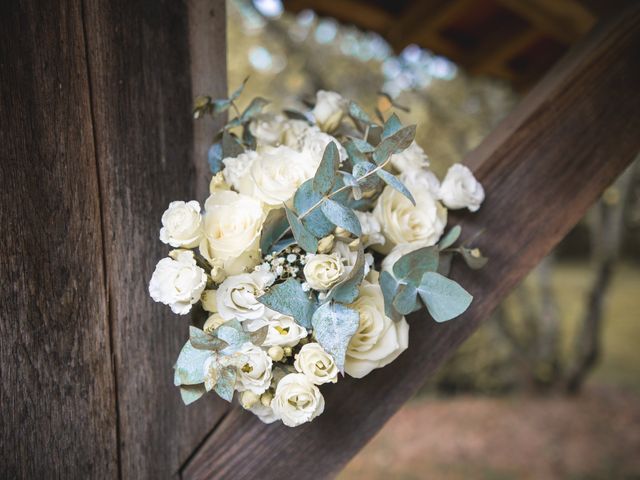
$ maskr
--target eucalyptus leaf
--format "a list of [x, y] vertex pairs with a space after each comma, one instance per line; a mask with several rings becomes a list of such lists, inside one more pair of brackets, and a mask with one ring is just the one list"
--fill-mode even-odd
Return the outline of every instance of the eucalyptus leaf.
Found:
[[354, 212], [350, 208], [346, 207], [335, 201], [327, 198], [322, 204], [320, 208], [327, 218], [334, 224], [339, 227], [343, 228], [358, 237], [362, 235], [362, 231], [360, 223]]
[[439, 253], [437, 247], [433, 246], [429, 247], [425, 247], [415, 250], [404, 255], [397, 260], [392, 267], [394, 276], [401, 282], [408, 283], [416, 287], [420, 285], [422, 279], [424, 274], [429, 271], [434, 272], [438, 269]]
[[195, 385], [180, 385], [180, 392], [182, 400], [186, 406], [194, 402], [203, 396], [206, 390], [203, 384], [199, 384]]
[[183, 347], [179, 355], [175, 365], [174, 382], [175, 386], [184, 385], [192, 385], [199, 384], [204, 382], [204, 364], [206, 360], [212, 356], [212, 352], [207, 350], [202, 350], [194, 348], [189, 340]]
[[439, 250], [443, 250], [451, 246], [457, 241], [460, 236], [461, 232], [461, 228], [458, 224], [449, 230], [449, 232], [439, 241]]
[[348, 112], [351, 118], [353, 119], [357, 126], [363, 130], [365, 126], [377, 125], [371, 118], [359, 105], [352, 101], [351, 101], [348, 108]]
[[248, 125], [244, 125], [242, 139], [245, 146], [250, 150], [255, 150], [257, 145], [257, 141], [254, 135], [252, 134], [250, 129]]
[[235, 367], [229, 366], [223, 368], [219, 370], [219, 376], [214, 388], [215, 392], [222, 398], [227, 401], [232, 402], [234, 390], [237, 378], [237, 372]]
[[436, 322], [444, 322], [452, 319], [462, 314], [468, 308], [472, 301], [473, 297], [462, 287], [457, 283], [435, 272], [426, 272], [423, 277], [418, 292], [429, 312]]
[[397, 177], [390, 173], [385, 170], [381, 169], [375, 173], [388, 185], [401, 193], [402, 193], [415, 207], [416, 203], [411, 193], [408, 189]]
[[275, 243], [272, 248], [272, 252], [274, 252], [277, 254], [281, 253], [282, 251], [291, 246], [296, 244], [296, 240], [292, 237], [287, 237], [289, 238], [284, 238]]
[[226, 99], [220, 99], [212, 101], [212, 112], [213, 114], [220, 113], [227, 111], [230, 107], [231, 105], [231, 101]]
[[410, 284], [400, 284], [400, 285], [393, 301], [393, 306], [397, 312], [403, 315], [407, 315], [413, 311], [416, 305], [417, 295], [417, 288]]
[[294, 212], [288, 207], [284, 205], [287, 218], [293, 234], [298, 245], [308, 253], [316, 253], [318, 246], [318, 242], [316, 238], [303, 224]]
[[214, 175], [223, 170], [224, 166], [223, 161], [223, 153], [222, 142], [216, 142], [209, 147], [207, 154], [207, 158], [210, 170]]
[[250, 103], [244, 111], [242, 112], [241, 119], [243, 123], [247, 122], [254, 118], [257, 115], [262, 112], [265, 106], [269, 104], [269, 101], [261, 97], [255, 97]]
[[275, 252], [274, 244], [289, 228], [289, 223], [287, 219], [285, 210], [281, 208], [270, 210], [264, 222], [260, 240], [260, 248], [264, 256], [265, 255]]
[[439, 260], [437, 272], [446, 277], [448, 277], [451, 269], [451, 265], [453, 257], [453, 253], [449, 252], [441, 252], [439, 256]]
[[364, 277], [365, 259], [363, 247], [359, 246], [357, 253], [356, 259], [349, 273], [336, 285], [330, 290], [327, 296], [327, 300], [332, 299], [339, 302], [347, 304], [352, 303], [357, 297], [359, 293], [359, 289], [358, 288], [362, 282]]
[[248, 75], [247, 77], [245, 77], [241, 84], [230, 96], [229, 100], [233, 101], [234, 100], [235, 100], [240, 96], [243, 91], [245, 86], [249, 79]]
[[322, 305], [316, 310], [312, 318], [312, 323], [315, 337], [318, 342], [334, 359], [339, 370], [344, 374], [344, 366], [347, 347], [352, 337], [355, 333], [359, 325], [359, 314], [358, 312], [339, 303], [330, 302]]
[[311, 328], [311, 322], [313, 314], [317, 307], [317, 303], [313, 293], [304, 291], [299, 281], [289, 278], [285, 282], [273, 285], [265, 294], [258, 298], [258, 301], [275, 311], [293, 317], [296, 322], [307, 329]]
[[266, 339], [269, 330], [269, 326], [267, 325], [253, 332], [249, 332], [250, 342], [257, 346], [262, 346], [262, 345]]
[[355, 144], [352, 140], [348, 140], [342, 144], [346, 151], [347, 154], [353, 165], [364, 162], [368, 162], [367, 156], [358, 149]]
[[369, 153], [374, 151], [376, 147], [374, 147], [366, 141], [361, 139], [355, 138], [351, 138], [350, 140], [360, 153]]
[[415, 124], [410, 126], [404, 127], [382, 140], [373, 153], [373, 159], [376, 164], [379, 165], [383, 164], [392, 154], [397, 153], [409, 147], [415, 138], [416, 128]]
[[193, 347], [200, 350], [218, 351], [224, 349], [229, 346], [227, 342], [207, 333], [200, 329], [193, 326], [189, 326], [190, 342]]
[[377, 188], [381, 181], [377, 176], [372, 174], [366, 178], [363, 178], [377, 167], [374, 164], [367, 161], [356, 164], [353, 167], [352, 174], [356, 179], [363, 190], [368, 191]]
[[386, 271], [381, 271], [379, 278], [379, 283], [384, 297], [385, 315], [395, 321], [399, 321], [402, 317], [397, 311], [393, 305], [394, 299], [398, 290], [400, 285], [393, 275]]
[[312, 185], [313, 189], [317, 194], [322, 196], [330, 192], [335, 183], [340, 161], [339, 151], [334, 141], [330, 141], [325, 148], [322, 159], [312, 180]]
[[242, 345], [250, 340], [249, 333], [245, 332], [239, 321], [234, 319], [225, 322], [217, 328], [214, 332], [217, 337], [227, 343], [229, 345], [220, 353], [227, 354], [234, 353], [239, 350]]
[[[306, 215], [303, 221], [304, 226], [317, 238], [321, 238], [326, 236], [333, 232], [334, 228], [334, 224], [328, 220], [318, 207], [310, 213]], [[294, 200], [294, 208], [302, 214], [317, 204], [323, 197], [313, 190], [312, 183], [314, 179], [309, 179], [302, 184], [295, 193]], [[345, 191], [333, 197], [335, 201], [346, 202], [350, 193], [346, 190]], [[336, 190], [344, 185], [341, 177], [334, 185], [332, 191]]]
[[382, 138], [384, 139], [389, 137], [398, 131], [402, 128], [402, 124], [399, 119], [394, 112], [387, 120], [384, 125], [382, 134]]
[[232, 134], [225, 130], [222, 137], [222, 149], [224, 158], [233, 158], [245, 152], [242, 146]]
[[338, 171], [342, 176], [344, 184], [351, 187], [353, 196], [356, 200], [360, 200], [362, 197], [362, 190], [359, 185], [357, 180], [352, 174], [342, 171]]
[[488, 261], [488, 258], [484, 257], [480, 251], [480, 250], [476, 248], [472, 249], [464, 247], [460, 247], [459, 252], [468, 266], [473, 269], [480, 269], [484, 267]]

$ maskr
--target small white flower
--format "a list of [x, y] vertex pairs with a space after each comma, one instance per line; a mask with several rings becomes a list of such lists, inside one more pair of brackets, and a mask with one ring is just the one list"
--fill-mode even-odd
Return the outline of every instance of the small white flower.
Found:
[[162, 227], [160, 231], [160, 240], [164, 243], [176, 247], [193, 248], [199, 244], [202, 234], [200, 208], [198, 201], [173, 201], [169, 206], [162, 216]]
[[230, 276], [226, 278], [222, 283], [216, 293], [216, 299], [217, 309], [221, 317], [227, 320], [236, 319], [241, 322], [247, 320], [256, 319], [264, 316], [267, 308], [257, 300], [275, 280], [275, 276], [271, 272], [259, 270], [254, 272]]
[[319, 343], [309, 343], [304, 345], [296, 355], [294, 365], [297, 371], [306, 375], [314, 384], [319, 385], [326, 383], [336, 383], [338, 379], [338, 369], [332, 356], [325, 351]]
[[330, 91], [319, 90], [316, 95], [316, 103], [312, 112], [317, 124], [323, 131], [330, 132], [336, 129], [339, 125], [345, 113], [347, 102], [340, 94]]
[[308, 259], [303, 270], [306, 282], [314, 289], [320, 291], [328, 290], [334, 285], [339, 282], [345, 273], [345, 267], [342, 258], [336, 252], [331, 254], [317, 254]]
[[175, 260], [171, 258], [164, 258], [158, 262], [149, 284], [149, 292], [154, 301], [169, 305], [174, 313], [183, 315], [188, 313], [194, 303], [198, 302], [206, 285], [207, 277], [205, 271], [197, 265], [192, 251], [183, 250], [175, 255]]
[[272, 376], [272, 360], [263, 349], [247, 342], [239, 349], [238, 353], [244, 356], [246, 363], [237, 369], [238, 375], [235, 389], [240, 392], [249, 391], [259, 395], [265, 392], [270, 387]]
[[390, 162], [396, 170], [402, 173], [409, 171], [418, 170], [426, 168], [429, 166], [429, 161], [427, 156], [423, 149], [414, 141], [413, 141], [409, 147], [403, 151], [390, 156]]
[[290, 316], [281, 314], [268, 309], [266, 315], [257, 319], [246, 321], [244, 324], [247, 330], [251, 332], [256, 331], [265, 326], [268, 326], [267, 336], [262, 346], [267, 347], [278, 346], [283, 347], [293, 347], [299, 343], [301, 339], [306, 338], [308, 334], [307, 330], [301, 326]]
[[484, 190], [482, 186], [475, 178], [470, 170], [465, 166], [461, 164], [454, 164], [449, 169], [442, 183], [440, 190], [440, 197], [445, 205], [451, 209], [456, 209], [467, 208], [472, 212], [477, 211], [484, 200], [485, 196]]
[[275, 415], [282, 420], [284, 424], [290, 427], [294, 427], [311, 421], [323, 412], [325, 403], [322, 395], [319, 390], [304, 374], [296, 373], [291, 373], [281, 379], [276, 388], [275, 395], [271, 403], [271, 407]]

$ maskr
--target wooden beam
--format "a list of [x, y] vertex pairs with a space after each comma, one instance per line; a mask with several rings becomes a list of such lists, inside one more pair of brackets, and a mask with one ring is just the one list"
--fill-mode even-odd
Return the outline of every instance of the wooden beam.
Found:
[[105, 234], [104, 240], [117, 386], [121, 478], [173, 478], [194, 449], [209, 432], [227, 408], [226, 402], [213, 399], [186, 409], [172, 383], [174, 362], [187, 337], [189, 317], [176, 317], [165, 306], [152, 302], [146, 287], [157, 261], [168, 254], [170, 247], [158, 241], [160, 217], [171, 200], [203, 199], [208, 180], [204, 155], [214, 125], [193, 125], [191, 111], [194, 94], [226, 94], [225, 37], [225, 4], [223, 0], [192, 0], [188, 2], [137, 0], [85, 0], [85, 22], [96, 146]]
[[236, 478], [286, 478], [291, 476], [320, 478], [336, 474], [348, 461], [418, 389], [424, 381], [475, 329], [510, 291], [562, 238], [579, 220], [601, 193], [624, 169], [640, 149], [640, 96], [635, 92], [640, 81], [640, 64], [635, 60], [640, 46], [640, 6], [636, 4], [633, 10], [609, 22], [577, 47], [547, 75], [544, 79], [480, 146], [465, 159], [484, 185], [488, 196], [479, 214], [458, 216], [454, 221], [462, 224], [467, 236], [484, 227], [487, 231], [476, 243], [491, 258], [485, 270], [471, 272], [457, 264], [451, 274], [476, 297], [471, 309], [457, 320], [438, 326], [423, 313], [411, 315], [410, 348], [392, 364], [360, 380], [346, 378], [324, 389], [326, 412], [310, 424], [293, 429], [280, 425], [264, 425], [252, 415], [237, 408], [227, 416], [182, 472], [183, 479]]
[[289, 11], [298, 12], [307, 9], [313, 10], [321, 16], [327, 16], [338, 20], [341, 22], [355, 25], [364, 30], [369, 30], [381, 33], [385, 32], [389, 25], [393, 20], [390, 14], [383, 9], [371, 4], [366, 1], [354, 0], [340, 0], [340, 2], [320, 0], [285, 0], [284, 4]]

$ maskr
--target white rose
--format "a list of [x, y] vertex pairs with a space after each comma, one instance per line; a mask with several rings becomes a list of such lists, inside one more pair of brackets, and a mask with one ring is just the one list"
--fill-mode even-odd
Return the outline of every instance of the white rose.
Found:
[[250, 408], [248, 410], [258, 417], [262, 422], [266, 424], [270, 424], [280, 419], [278, 417], [273, 411], [272, 406], [266, 406], [261, 403], [262, 402], [258, 402]]
[[201, 296], [201, 302], [202, 306], [205, 311], [213, 313], [217, 312], [217, 302], [216, 298], [217, 290], [204, 290]]
[[308, 255], [303, 271], [306, 281], [313, 290], [323, 291], [328, 290], [334, 285], [339, 282], [345, 273], [345, 267], [342, 258], [336, 252], [331, 254], [324, 254]]
[[159, 261], [153, 273], [149, 286], [149, 292], [154, 301], [169, 305], [174, 313], [183, 315], [188, 313], [194, 303], [198, 302], [207, 282], [207, 277], [205, 271], [197, 265], [192, 251], [182, 250], [175, 255], [175, 260], [171, 258], [165, 258]]
[[482, 186], [475, 178], [470, 170], [465, 166], [461, 164], [454, 164], [449, 169], [442, 183], [440, 190], [440, 197], [445, 205], [451, 209], [456, 209], [467, 208], [472, 212], [477, 211], [484, 200], [485, 196], [484, 190]]
[[330, 142], [334, 142], [338, 150], [341, 162], [347, 159], [347, 152], [336, 138], [328, 134], [313, 130], [308, 130], [305, 134], [301, 141], [300, 151], [307, 153], [311, 156], [314, 173], [321, 161], [326, 147]]
[[294, 366], [298, 372], [305, 374], [314, 384], [319, 385], [326, 383], [336, 383], [338, 379], [338, 369], [332, 356], [325, 351], [319, 343], [309, 343], [304, 345], [298, 353], [295, 358]]
[[377, 244], [382, 245], [387, 241], [381, 231], [382, 228], [379, 221], [372, 213], [368, 212], [354, 211], [361, 225], [363, 246], [365, 248], [371, 245]]
[[290, 427], [294, 427], [313, 420], [324, 411], [324, 399], [318, 388], [303, 374], [297, 373], [291, 373], [281, 379], [276, 388], [275, 394], [271, 404], [274, 414], [281, 419], [284, 424]]
[[403, 256], [409, 253], [419, 249], [425, 245], [418, 243], [403, 243], [395, 246], [385, 257], [382, 261], [381, 266], [381, 270], [393, 273], [393, 265]]
[[330, 91], [319, 90], [316, 95], [316, 103], [312, 112], [318, 126], [324, 131], [330, 132], [336, 129], [339, 125], [345, 113], [347, 102], [340, 94]]
[[265, 315], [266, 307], [257, 300], [275, 280], [275, 275], [267, 271], [258, 270], [250, 273], [235, 275], [226, 278], [219, 287], [216, 294], [216, 302], [217, 310], [221, 317], [227, 320], [235, 319], [241, 321], [259, 318]]
[[259, 200], [231, 191], [216, 191], [206, 200], [203, 230], [203, 237], [200, 243], [200, 253], [212, 263], [216, 259], [224, 261], [224, 270], [229, 274], [240, 273], [245, 268], [257, 265], [260, 259], [258, 245], [264, 219], [264, 212]]
[[260, 146], [273, 145], [279, 144], [285, 127], [286, 118], [281, 115], [275, 115], [267, 113], [262, 113], [253, 118], [249, 126], [249, 129], [252, 135], [256, 138], [257, 142]]
[[301, 326], [290, 316], [286, 315], [267, 309], [266, 315], [260, 318], [249, 320], [244, 323], [248, 331], [253, 332], [268, 325], [267, 335], [262, 346], [267, 347], [277, 346], [284, 347], [293, 347], [299, 343], [301, 339], [306, 338], [308, 334], [307, 330]]
[[224, 172], [221, 171], [212, 176], [210, 183], [209, 188], [210, 193], [214, 193], [217, 190], [229, 190], [230, 188], [229, 184], [225, 180]]
[[399, 178], [411, 192], [420, 192], [429, 193], [434, 198], [439, 198], [440, 188], [440, 182], [436, 175], [429, 170], [422, 169], [420, 170], [411, 170], [400, 175]]
[[306, 135], [320, 132], [320, 129], [316, 126], [312, 126], [303, 120], [291, 119], [285, 122], [283, 131], [282, 142], [284, 145], [297, 150], [302, 150], [303, 140]]
[[[248, 150], [236, 157], [229, 157], [222, 160], [225, 167], [222, 171], [226, 184], [231, 185], [234, 189], [239, 190], [240, 184], [243, 178], [248, 175], [249, 169], [255, 159], [259, 156], [257, 152], [252, 150]], [[213, 189], [215, 190], [210, 192], [213, 194], [218, 189]]]
[[411, 192], [416, 202], [415, 207], [403, 194], [388, 186], [384, 188], [383, 192], [379, 197], [373, 212], [380, 223], [387, 241], [383, 247], [374, 246], [374, 248], [384, 253], [388, 252], [395, 244], [419, 242], [424, 246], [434, 245], [442, 235], [447, 221], [447, 211], [436, 199], [432, 194], [424, 190], [410, 184], [406, 186]]
[[408, 346], [408, 333], [409, 327], [404, 317], [399, 322], [395, 322], [385, 315], [383, 295], [379, 284], [363, 282], [360, 288], [360, 296], [349, 306], [359, 312], [360, 319], [359, 325], [347, 348], [345, 363], [345, 371], [352, 377], [361, 378], [368, 374], [374, 369], [383, 367], [397, 358]]
[[404, 172], [423, 169], [429, 166], [429, 161], [427, 156], [423, 149], [414, 141], [413, 141], [409, 147], [403, 151], [390, 156], [390, 162], [397, 171]]
[[240, 392], [249, 391], [259, 395], [266, 391], [270, 387], [272, 376], [272, 360], [265, 351], [251, 343], [247, 342], [239, 349], [238, 353], [244, 356], [245, 362], [237, 371], [238, 375], [235, 389]]
[[200, 204], [196, 201], [175, 201], [170, 203], [168, 209], [162, 214], [162, 227], [160, 231], [160, 239], [163, 243], [171, 245], [173, 247], [180, 247], [191, 248], [196, 247], [199, 243], [201, 238], [202, 232], [201, 226], [202, 220], [200, 213]]
[[292, 199], [298, 187], [305, 181], [313, 176], [318, 166], [306, 151], [299, 152], [283, 145], [278, 147], [267, 147], [261, 150], [249, 167], [248, 172], [240, 181], [237, 188], [240, 193], [256, 198], [270, 206], [278, 206]]

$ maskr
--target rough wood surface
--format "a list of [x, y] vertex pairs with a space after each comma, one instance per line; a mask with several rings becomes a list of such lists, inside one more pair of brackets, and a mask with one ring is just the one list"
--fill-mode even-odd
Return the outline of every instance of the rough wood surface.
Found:
[[177, 317], [165, 306], [153, 303], [148, 294], [147, 285], [157, 261], [168, 254], [170, 247], [157, 240], [161, 215], [171, 200], [202, 200], [208, 183], [202, 169], [207, 159], [193, 156], [196, 148], [201, 156], [204, 149], [202, 136], [195, 139], [191, 113], [193, 99], [189, 42], [197, 45], [195, 59], [200, 66], [209, 52], [217, 52], [206, 60], [213, 66], [198, 72], [209, 77], [198, 81], [197, 86], [219, 94], [226, 92], [226, 68], [220, 66], [226, 52], [224, 0], [180, 2], [172, 0], [158, 1], [104, 0], [95, 2], [86, 1], [84, 9], [96, 144], [105, 231], [108, 289], [116, 372], [121, 478], [167, 478], [176, 475], [180, 467], [228, 408], [225, 402], [212, 398], [186, 408], [172, 382], [174, 361], [188, 336], [189, 316]]
[[390, 366], [376, 371], [362, 380], [347, 379], [323, 389], [327, 405], [324, 414], [310, 424], [293, 429], [278, 425], [265, 425], [250, 414], [235, 408], [223, 421], [182, 472], [185, 479], [225, 478], [322, 478], [337, 473], [422, 384], [424, 380], [476, 327], [511, 289], [533, 268], [582, 216], [588, 207], [628, 164], [640, 148], [640, 96], [636, 93], [640, 80], [640, 67], [637, 57], [640, 46], [640, 9], [637, 4], [634, 10], [598, 29], [551, 72], [481, 146], [465, 160], [483, 183], [488, 194], [480, 214], [458, 217], [468, 235], [482, 225], [487, 232], [476, 242], [491, 259], [481, 272], [471, 272], [455, 264], [452, 275], [474, 294], [475, 300], [471, 309], [461, 318], [438, 326], [423, 314], [412, 315], [409, 350]]
[[78, 1], [46, 2], [31, 0], [0, 3], [0, 210], [2, 253], [0, 259], [0, 479], [78, 478], [116, 478], [117, 472], [115, 397], [111, 357], [97, 174], [81, 9]]

